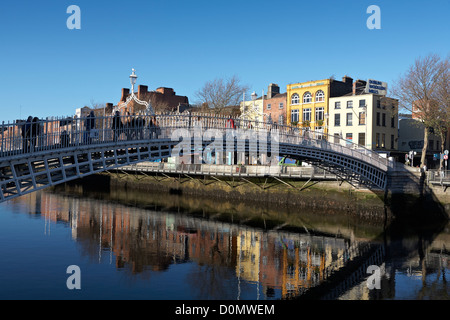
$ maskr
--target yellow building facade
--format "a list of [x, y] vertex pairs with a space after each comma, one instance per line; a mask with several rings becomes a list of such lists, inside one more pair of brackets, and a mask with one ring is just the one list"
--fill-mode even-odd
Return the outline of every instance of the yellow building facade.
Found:
[[330, 93], [330, 79], [324, 79], [326, 80], [310, 81], [301, 83], [291, 84], [287, 86], [287, 120], [289, 125], [297, 125], [304, 128], [308, 127], [312, 130], [319, 131], [326, 128], [325, 114], [328, 114], [328, 100]]
[[338, 81], [332, 78], [291, 84], [287, 85], [287, 112], [286, 116], [288, 125], [296, 125], [303, 128], [309, 128], [314, 131], [328, 132], [329, 97], [337, 96], [351, 92], [352, 90], [353, 79], [345, 76], [342, 81]]

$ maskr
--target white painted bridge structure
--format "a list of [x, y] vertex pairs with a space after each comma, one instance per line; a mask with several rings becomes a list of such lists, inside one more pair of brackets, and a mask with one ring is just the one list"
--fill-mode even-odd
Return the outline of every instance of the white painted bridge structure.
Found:
[[272, 160], [271, 164], [277, 165], [279, 156], [303, 161], [324, 169], [346, 180], [369, 188], [386, 189], [387, 173], [392, 164], [389, 160], [377, 153], [338, 137], [292, 127], [218, 116], [193, 114], [171, 114], [151, 115], [91, 117], [81, 118], [71, 117], [38, 119], [34, 122], [16, 121], [12, 123], [2, 123], [0, 130], [0, 202], [44, 188], [105, 171], [145, 161], [154, 161], [175, 156], [184, 163], [193, 162], [236, 165], [251, 158], [267, 163]]

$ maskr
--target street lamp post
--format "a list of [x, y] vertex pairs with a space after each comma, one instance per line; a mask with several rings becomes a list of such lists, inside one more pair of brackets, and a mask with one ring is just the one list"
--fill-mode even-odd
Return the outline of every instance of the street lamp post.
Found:
[[134, 86], [136, 82], [137, 78], [137, 75], [135, 74], [135, 70], [133, 67], [132, 72], [133, 73], [129, 76], [130, 78], [130, 82], [132, 86], [131, 91], [132, 89], [132, 93], [134, 93]]

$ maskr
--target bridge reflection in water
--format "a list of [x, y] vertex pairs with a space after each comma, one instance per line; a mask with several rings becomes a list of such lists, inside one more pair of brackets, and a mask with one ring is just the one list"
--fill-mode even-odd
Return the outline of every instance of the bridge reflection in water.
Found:
[[[119, 269], [126, 270], [133, 277], [141, 276], [151, 282], [150, 274], [164, 272], [175, 272], [170, 266], [184, 263], [197, 265], [200, 271], [185, 277], [194, 294], [193, 299], [247, 299], [249, 286], [254, 295], [249, 299], [262, 299], [291, 298], [307, 293], [309, 289], [319, 287], [334, 275], [345, 269], [349, 262], [359, 258], [366, 253], [367, 244], [354, 241], [335, 235], [318, 234], [310, 230], [304, 233], [290, 232], [279, 227], [267, 230], [182, 213], [173, 213], [135, 207], [99, 200], [64, 196], [40, 191], [26, 196], [31, 212], [39, 212], [47, 222], [66, 223], [71, 229], [72, 237], [81, 247], [82, 251], [101, 263], [107, 261]], [[335, 285], [341, 293], [365, 276], [365, 269], [360, 269], [358, 279], [354, 273]], [[326, 292], [332, 299], [338, 293], [336, 287], [333, 292]], [[46, 223], [46, 232], [50, 232], [51, 223]], [[373, 260], [373, 265], [382, 262]], [[245, 287], [247, 291], [240, 291]]]

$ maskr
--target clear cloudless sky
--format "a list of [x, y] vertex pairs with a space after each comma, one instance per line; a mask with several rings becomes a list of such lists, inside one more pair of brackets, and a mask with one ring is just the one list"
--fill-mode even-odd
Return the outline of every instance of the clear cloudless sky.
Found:
[[[416, 58], [433, 52], [445, 57], [450, 53], [450, 1], [336, 0], [311, 1], [291, 0], [268, 1], [264, 0], [217, 1], [191, 0], [155, 1], [50, 0], [30, 1], [3, 1], [0, 11], [0, 121], [9, 121], [31, 115], [39, 117], [73, 115], [76, 109], [94, 103], [116, 103], [120, 100], [121, 88], [130, 88], [129, 77], [132, 68], [136, 69], [139, 84], [148, 85], [151, 91], [159, 87], [171, 87], [180, 95], [187, 95], [191, 103], [196, 102], [195, 93], [206, 81], [236, 75], [260, 95], [272, 83], [280, 84], [282, 93], [286, 91], [286, 84], [327, 78], [334, 75], [339, 81], [345, 74], [355, 79], [375, 79], [391, 83], [407, 70]], [[381, 7], [381, 30], [369, 30], [365, 24], [371, 14], [365, 12], [371, 4]], [[65, 23], [71, 15], [65, 12], [71, 4], [81, 8], [81, 30], [69, 30]]]

